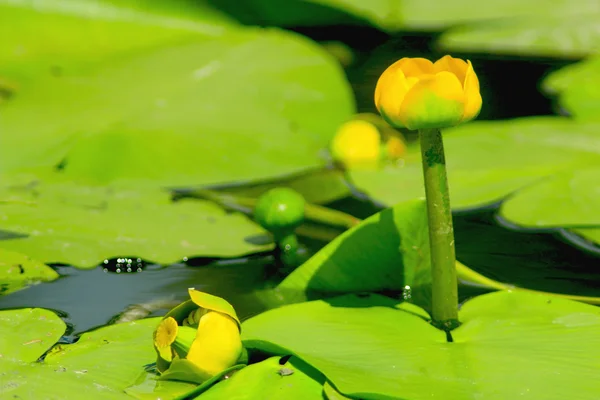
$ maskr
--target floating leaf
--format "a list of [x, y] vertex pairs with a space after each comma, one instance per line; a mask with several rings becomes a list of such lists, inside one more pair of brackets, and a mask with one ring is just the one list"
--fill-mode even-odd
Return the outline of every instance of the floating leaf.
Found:
[[66, 2], [62, 0], [46, 0], [39, 2], [24, 0], [0, 0], [0, 35], [3, 39], [0, 45], [0, 75], [23, 81], [40, 76], [59, 76], [84, 64], [168, 43], [198, 34], [219, 36], [226, 25], [233, 25], [232, 21], [222, 13], [201, 3], [182, 0], [163, 1], [149, 0], [142, 2], [131, 0], [111, 1], [78, 0]]
[[57, 279], [59, 276], [53, 269], [43, 263], [32, 259], [25, 255], [2, 249], [0, 249], [0, 294], [7, 294], [19, 290], [32, 284], [51, 281]]
[[548, 75], [543, 82], [542, 87], [547, 93], [559, 96], [559, 104], [566, 110], [576, 119], [590, 121], [600, 121], [599, 105], [600, 99], [600, 91], [598, 83], [600, 80], [600, 57], [595, 57], [563, 68]]
[[[536, 117], [497, 122], [477, 122], [444, 131], [444, 138], [452, 206], [454, 210], [474, 208], [495, 203], [513, 192], [552, 174], [569, 169], [600, 165], [600, 138], [597, 133], [600, 128], [599, 124], [574, 122], [565, 118], [545, 117]], [[414, 146], [407, 157], [405, 166], [377, 171], [351, 170], [349, 174], [354, 184], [374, 199], [384, 204], [389, 205], [424, 195], [423, 182], [419, 150]]]
[[424, 200], [413, 200], [382, 211], [367, 219], [357, 226], [345, 232], [336, 238], [305, 263], [294, 271], [278, 286], [277, 290], [283, 293], [288, 301], [300, 301], [317, 293], [337, 294], [387, 290], [402, 291], [408, 284], [411, 288], [411, 295], [420, 305], [429, 306], [430, 268], [429, 243], [426, 219], [426, 209]]
[[[0, 395], [25, 398], [66, 399], [80, 396], [83, 392], [88, 399], [124, 399], [131, 398], [124, 394], [123, 390], [134, 382], [146, 365], [150, 364], [155, 357], [151, 342], [152, 332], [160, 318], [153, 318], [136, 322], [114, 325], [82, 335], [77, 343], [68, 345], [57, 345], [46, 357], [44, 362], [34, 364], [19, 362], [0, 361], [0, 374], [4, 375], [0, 391]], [[13, 313], [17, 311], [5, 311], [2, 313]], [[35, 328], [39, 332], [39, 328]]]
[[582, 169], [570, 171], [550, 177], [536, 184], [521, 190], [504, 202], [501, 208], [501, 216], [512, 223], [526, 227], [539, 228], [600, 226], [600, 167], [596, 168]]
[[[338, 125], [352, 115], [354, 107], [350, 89], [338, 64], [315, 44], [297, 35], [276, 30], [253, 29], [229, 25], [219, 25], [217, 30], [198, 31], [168, 43], [134, 51], [123, 52], [117, 57], [90, 63], [56, 77], [40, 78], [21, 88], [18, 94], [3, 106], [2, 125], [3, 134], [0, 138], [0, 169], [7, 170], [37, 166], [49, 168], [60, 166], [61, 173], [73, 179], [105, 184], [117, 180], [146, 180], [157, 186], [185, 186], [277, 178], [324, 165], [318, 152], [325, 147]], [[85, 36], [87, 19], [82, 15], [69, 31], [70, 36]], [[132, 33], [144, 35], [133, 27]], [[131, 17], [142, 18], [134, 12]], [[61, 2], [53, 2], [58, 9]]]
[[176, 262], [186, 257], [200, 256], [219, 257], [232, 257], [270, 249], [272, 245], [265, 232], [245, 216], [238, 213], [227, 213], [216, 205], [207, 201], [187, 200], [172, 202], [169, 192], [147, 187], [98, 187], [77, 185], [70, 182], [54, 181], [41, 182], [34, 178], [24, 179], [10, 178], [20, 182], [4, 188], [1, 194], [13, 201], [0, 204], [0, 214], [3, 229], [26, 236], [7, 239], [0, 241], [2, 247], [24, 253], [43, 261], [65, 263], [80, 267], [89, 268], [99, 265], [104, 259], [127, 256], [164, 264]]
[[[29, 308], [17, 310], [6, 310], [0, 311], [0, 331], [3, 333], [0, 336], [0, 360], [7, 361], [34, 362], [40, 357], [64, 334], [66, 327], [65, 323], [53, 312], [48, 310], [37, 308]], [[0, 385], [0, 394], [1, 390], [2, 385]]]
[[201, 399], [234, 399], [245, 400], [277, 398], [295, 400], [322, 400], [323, 383], [324, 379], [320, 373], [300, 359], [292, 357], [284, 364], [280, 364], [280, 357], [272, 357], [264, 361], [250, 365], [233, 374], [231, 378], [218, 383], [202, 395]]
[[197, 385], [187, 382], [175, 381], [159, 380], [157, 373], [143, 372], [138, 379], [135, 384], [125, 389], [125, 392], [131, 397], [142, 400], [164, 400], [177, 398], [179, 396], [184, 395], [194, 389]]
[[[446, 335], [419, 317], [390, 305], [391, 300], [375, 295], [364, 298], [349, 296], [292, 305], [268, 311], [242, 323], [245, 346], [279, 354], [295, 354], [323, 373], [342, 394], [363, 399], [400, 398], [441, 398], [450, 400], [470, 398], [503, 399], [526, 396], [537, 399], [558, 398], [596, 399], [600, 383], [595, 377], [600, 368], [600, 312], [597, 307], [541, 295], [511, 292], [497, 292], [472, 299], [465, 304], [460, 312], [461, 326], [452, 332], [453, 342], [447, 342]], [[548, 376], [552, 376], [552, 385], [548, 384]]]
[[270, 182], [262, 182], [255, 185], [244, 185], [222, 188], [218, 188], [220, 192], [239, 196], [257, 198], [269, 190], [276, 187], [287, 187], [296, 191], [302, 195], [308, 203], [321, 204], [332, 202], [350, 196], [350, 190], [344, 179], [343, 173], [335, 169], [320, 169], [296, 176], [291, 177], [283, 181], [279, 180]]
[[[600, 9], [596, 0], [589, 0], [573, 8], [567, 0], [557, 7], [553, 4], [549, 8], [546, 1], [542, 0], [538, 3], [520, 2], [522, 6], [531, 7], [530, 15], [488, 21], [484, 20], [453, 29], [442, 35], [439, 42], [442, 48], [447, 51], [473, 52], [514, 54], [527, 56], [564, 57], [582, 57], [587, 55], [600, 53], [600, 34], [597, 29], [597, 22], [600, 17]], [[473, 4], [474, 9], [488, 8], [483, 7]], [[552, 9], [544, 13], [543, 9]], [[499, 4], [503, 2], [493, 2]]]

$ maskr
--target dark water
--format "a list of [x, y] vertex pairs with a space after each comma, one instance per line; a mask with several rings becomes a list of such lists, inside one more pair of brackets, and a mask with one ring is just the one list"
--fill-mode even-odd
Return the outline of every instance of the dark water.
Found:
[[[146, 315], [162, 315], [172, 304], [186, 299], [187, 288], [194, 287], [226, 298], [233, 303], [242, 319], [260, 313], [265, 308], [254, 295], [255, 290], [274, 285], [277, 280], [275, 262], [273, 255], [260, 255], [234, 260], [195, 260], [166, 267], [146, 266], [142, 272], [118, 273], [99, 267], [88, 272], [66, 267], [56, 267], [62, 278], [54, 282], [35, 286], [0, 298], [0, 309], [23, 307], [42, 307], [56, 310], [63, 314], [75, 334], [117, 320], [130, 307], [144, 303], [153, 310], [145, 311]], [[555, 232], [536, 233], [511, 230], [496, 223], [494, 209], [455, 215], [457, 258], [471, 268], [493, 279], [533, 289], [600, 297], [600, 258], [561, 241]], [[554, 104], [538, 91], [538, 82], [548, 72], [567, 63], [556, 60], [501, 59], [497, 57], [456, 54], [472, 60], [480, 78], [485, 104], [480, 119], [494, 119], [553, 114]], [[375, 82], [382, 71], [395, 60], [404, 56], [441, 57], [432, 46], [433, 35], [399, 35], [393, 38], [373, 29], [339, 26], [330, 28], [295, 30], [322, 41], [338, 40], [354, 47], [354, 62], [347, 68], [347, 75], [355, 90], [359, 112], [373, 112], [372, 95]], [[362, 218], [378, 212], [378, 207], [367, 200], [348, 198], [329, 205]], [[302, 257], [307, 258], [327, 243], [323, 240], [304, 236]], [[324, 227], [311, 227], [324, 230], [322, 237], [332, 237], [339, 232], [326, 231]], [[474, 289], [463, 288], [462, 297], [477, 293]]]

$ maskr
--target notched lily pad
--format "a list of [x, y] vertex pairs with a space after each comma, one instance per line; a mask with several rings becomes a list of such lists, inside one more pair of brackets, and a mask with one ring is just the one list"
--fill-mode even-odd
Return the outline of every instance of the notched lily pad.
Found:
[[54, 312], [39, 308], [28, 308], [16, 310], [4, 310], [0, 311], [0, 352], [0, 360], [4, 361], [25, 362], [34, 362], [41, 356], [64, 334], [66, 327], [65, 323]]
[[301, 360], [295, 357], [290, 358], [284, 365], [279, 364], [281, 357], [272, 357], [261, 362], [250, 365], [233, 374], [229, 379], [219, 382], [202, 395], [201, 399], [224, 399], [235, 398], [241, 400], [251, 400], [261, 398], [277, 398], [295, 400], [322, 400], [322, 394], [324, 379], [323, 375]]
[[266, 233], [243, 214], [228, 213], [212, 202], [188, 199], [173, 203], [169, 192], [142, 186], [86, 186], [49, 178], [43, 181], [35, 177], [10, 176], [5, 178], [6, 186], [0, 189], [0, 194], [13, 201], [0, 204], [0, 216], [3, 228], [27, 236], [23, 238], [0, 240], [0, 247], [21, 252], [46, 262], [59, 262], [85, 268], [95, 267], [105, 259], [125, 256], [136, 257], [163, 264], [177, 262], [185, 257], [199, 256], [220, 257], [232, 257], [272, 249], [272, 244], [253, 244], [247, 238]]
[[33, 284], [52, 281], [59, 277], [58, 273], [45, 264], [32, 259], [25, 255], [7, 250], [0, 249], [0, 295], [4, 295], [21, 289]]
[[[45, 398], [60, 399], [76, 397], [84, 393], [88, 399], [124, 399], [131, 398], [122, 391], [132, 384], [148, 364], [154, 360], [155, 354], [151, 344], [152, 331], [161, 318], [151, 318], [134, 322], [114, 325], [83, 334], [77, 343], [73, 344], [55, 346], [40, 363], [30, 363], [32, 357], [27, 356], [12, 360], [0, 359], [0, 374], [3, 374], [3, 385], [0, 385], [0, 396], [7, 395], [17, 398]], [[31, 331], [40, 334], [40, 329], [29, 315], [24, 318]], [[15, 315], [23, 312], [19, 310], [0, 311], [0, 315]], [[56, 341], [60, 336], [48, 336], [48, 340]], [[59, 319], [62, 326], [64, 332], [64, 323]], [[14, 340], [9, 344], [14, 348]], [[0, 344], [5, 336], [1, 335]], [[144, 338], [150, 338], [147, 342]]]
[[[600, 138], [597, 133], [600, 129], [600, 124], [577, 122], [564, 118], [548, 117], [532, 117], [499, 122], [489, 121], [475, 122], [444, 131], [444, 143], [447, 157], [448, 177], [454, 210], [471, 209], [496, 203], [512, 193], [545, 177], [561, 171], [600, 165]], [[416, 146], [409, 149], [404, 167], [383, 169], [379, 171], [349, 170], [349, 175], [354, 184], [372, 198], [384, 204], [389, 205], [402, 201], [424, 196], [423, 182], [419, 150]]]
[[[343, 395], [362, 399], [401, 398], [436, 398], [454, 400], [473, 398], [500, 399], [515, 398], [525, 395], [533, 399], [570, 398], [575, 393], [580, 400], [596, 399], [600, 389], [600, 382], [596, 377], [600, 368], [600, 309], [589, 305], [538, 294], [503, 291], [477, 297], [465, 303], [459, 315], [463, 324], [452, 332], [453, 342], [449, 343], [444, 332], [438, 330], [419, 317], [398, 308], [382, 306], [385, 302], [375, 295], [362, 299], [350, 296], [291, 305], [271, 310], [243, 322], [243, 339], [246, 347], [278, 354], [295, 354], [325, 375]], [[552, 376], [552, 384], [548, 384], [548, 376]]]

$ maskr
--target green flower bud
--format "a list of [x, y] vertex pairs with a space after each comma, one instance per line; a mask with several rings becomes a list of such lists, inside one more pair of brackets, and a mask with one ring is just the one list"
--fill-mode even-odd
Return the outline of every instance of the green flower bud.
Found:
[[270, 231], [277, 237], [290, 233], [304, 221], [304, 213], [305, 201], [302, 195], [291, 189], [287, 188], [274, 188], [264, 194], [259, 198], [254, 210], [254, 219], [264, 228]]

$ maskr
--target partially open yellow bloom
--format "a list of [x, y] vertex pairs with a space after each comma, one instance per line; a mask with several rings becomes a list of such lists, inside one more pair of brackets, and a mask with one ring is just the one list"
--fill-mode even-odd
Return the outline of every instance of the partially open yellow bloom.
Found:
[[351, 120], [341, 125], [333, 139], [330, 146], [331, 153], [334, 159], [347, 165], [351, 165], [363, 163], [367, 163], [379, 160], [381, 140], [379, 131], [374, 125], [368, 122], [360, 120]]
[[[330, 146], [330, 151], [333, 159], [337, 162], [349, 167], [369, 167], [376, 166], [381, 162], [387, 160], [395, 160], [402, 157], [405, 154], [406, 146], [399, 133], [395, 136], [388, 136], [387, 139], [383, 138], [379, 127], [372, 122], [361, 119], [353, 119], [341, 125], [332, 140]], [[386, 124], [382, 120], [381, 123]]]
[[157, 366], [162, 378], [195, 382], [200, 383], [214, 376], [237, 363], [240, 358], [243, 349], [240, 334], [240, 324], [233, 308], [228, 302], [216, 296], [190, 289], [189, 292], [191, 299], [172, 309], [163, 319], [154, 333], [154, 346], [158, 355]]
[[433, 63], [425, 58], [403, 58], [393, 64], [384, 71], [377, 83], [375, 93], [375, 104], [384, 119], [396, 127], [403, 127], [412, 130], [450, 127], [475, 118], [480, 112], [482, 101], [478, 79], [469, 60], [465, 61], [447, 55]]

